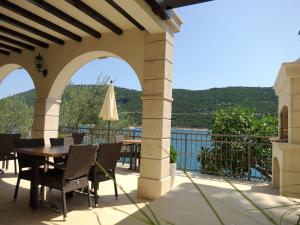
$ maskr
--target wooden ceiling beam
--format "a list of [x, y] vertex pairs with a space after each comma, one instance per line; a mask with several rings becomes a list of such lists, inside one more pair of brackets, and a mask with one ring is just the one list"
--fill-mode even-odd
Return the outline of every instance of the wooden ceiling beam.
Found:
[[106, 18], [88, 5], [80, 0], [64, 0], [90, 17], [92, 18], [99, 23], [103, 25], [115, 33], [119, 35], [123, 34], [123, 30]]
[[0, 6], [1, 6], [13, 12], [30, 20], [54, 31], [72, 39], [79, 42], [83, 39], [81, 37], [68, 30], [53, 23], [29, 11], [19, 6], [8, 1], [5, 1], [1, 0], [0, 2]]
[[163, 20], [165, 20], [170, 19], [170, 18], [168, 14], [160, 5], [156, 0], [145, 0], [150, 7], [151, 7], [152, 11], [156, 14]]
[[17, 37], [19, 39], [24, 40], [31, 43], [39, 46], [44, 48], [48, 48], [50, 46], [47, 43], [43, 42], [28, 36], [23, 34], [10, 29], [0, 25], [0, 32], [5, 33], [11, 36]]
[[113, 0], [107, 0], [105, 1], [109, 4], [116, 10], [126, 18], [139, 29], [142, 31], [146, 30], [145, 29], [141, 24], [132, 17], [121, 7]]
[[5, 49], [10, 50], [17, 53], [21, 53], [23, 51], [21, 49], [8, 45], [0, 42], [0, 47]]
[[36, 35], [44, 38], [55, 43], [60, 44], [58, 45], [63, 45], [65, 42], [63, 40], [49, 34], [39, 30], [31, 26], [30, 26], [12, 18], [1, 13], [0, 14], [0, 19], [5, 22], [15, 26], [19, 28], [27, 31], [32, 33]]
[[27, 44], [16, 40], [10, 38], [2, 35], [0, 33], [0, 40], [8, 43], [13, 44], [26, 49], [33, 51], [35, 48], [34, 46], [30, 45]]
[[157, 0], [158, 4], [165, 10], [176, 8], [187, 6], [195, 4], [203, 3], [205, 2], [212, 1], [214, 0]]
[[70, 24], [87, 33], [95, 37], [96, 38], [100, 38], [101, 36], [101, 34], [97, 31], [81, 22], [69, 15], [65, 13], [59, 9], [54, 6], [43, 0], [29, 0], [31, 3], [41, 8], [55, 16]]
[[0, 54], [4, 55], [8, 55], [6, 56], [10, 55], [10, 52], [2, 49], [0, 49]]

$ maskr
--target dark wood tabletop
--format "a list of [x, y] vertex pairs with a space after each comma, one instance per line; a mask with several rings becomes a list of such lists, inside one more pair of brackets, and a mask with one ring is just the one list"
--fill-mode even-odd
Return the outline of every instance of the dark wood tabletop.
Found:
[[17, 152], [30, 155], [46, 157], [60, 157], [68, 155], [69, 149], [70, 148], [66, 148], [63, 146], [54, 146], [52, 147], [49, 146], [45, 147], [37, 147], [19, 148], [15, 148], [15, 152]]

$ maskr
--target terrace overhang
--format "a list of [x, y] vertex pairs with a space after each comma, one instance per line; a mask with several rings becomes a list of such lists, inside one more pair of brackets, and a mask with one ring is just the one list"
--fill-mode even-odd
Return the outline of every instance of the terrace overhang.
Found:
[[[143, 104], [142, 127], [143, 131], [140, 176], [138, 186], [138, 194], [142, 197], [152, 199], [157, 198], [170, 190], [169, 152], [170, 144], [172, 93], [172, 78], [174, 33], [179, 32], [182, 21], [172, 8], [203, 1], [178, 1], [116, 0], [0, 0], [0, 82], [12, 71], [18, 68], [25, 68], [30, 75], [35, 86], [36, 96], [32, 133], [32, 137], [44, 137], [46, 141], [51, 137], [57, 137], [58, 133], [60, 103], [64, 89], [75, 72], [82, 66], [92, 60], [108, 57], [117, 57], [126, 61], [136, 73], [143, 91]], [[161, 12], [169, 16], [162, 19]], [[48, 74], [40, 74], [46, 68]], [[34, 63], [37, 56], [39, 60]]]

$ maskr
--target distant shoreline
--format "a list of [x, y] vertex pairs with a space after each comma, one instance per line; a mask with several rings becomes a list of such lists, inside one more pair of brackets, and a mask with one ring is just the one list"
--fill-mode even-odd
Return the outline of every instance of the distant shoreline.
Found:
[[[172, 130], [177, 130], [192, 131], [209, 131], [209, 129], [207, 128], [191, 128], [175, 127], [171, 127]], [[142, 130], [142, 127], [129, 127], [129, 129], [138, 129]]]

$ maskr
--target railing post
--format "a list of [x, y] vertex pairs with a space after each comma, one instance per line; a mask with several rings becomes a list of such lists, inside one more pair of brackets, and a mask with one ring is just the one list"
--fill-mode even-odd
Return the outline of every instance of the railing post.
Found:
[[185, 132], [185, 137], [184, 152], [184, 170], [186, 173], [187, 165], [187, 135]]
[[136, 131], [134, 127], [133, 134], [133, 139], [137, 138], [136, 137]]
[[93, 144], [94, 134], [94, 133], [92, 128], [89, 128], [89, 132], [91, 135], [91, 144]]
[[248, 179], [250, 182], [251, 176], [251, 143], [248, 142], [248, 151], [247, 149], [248, 155]]

